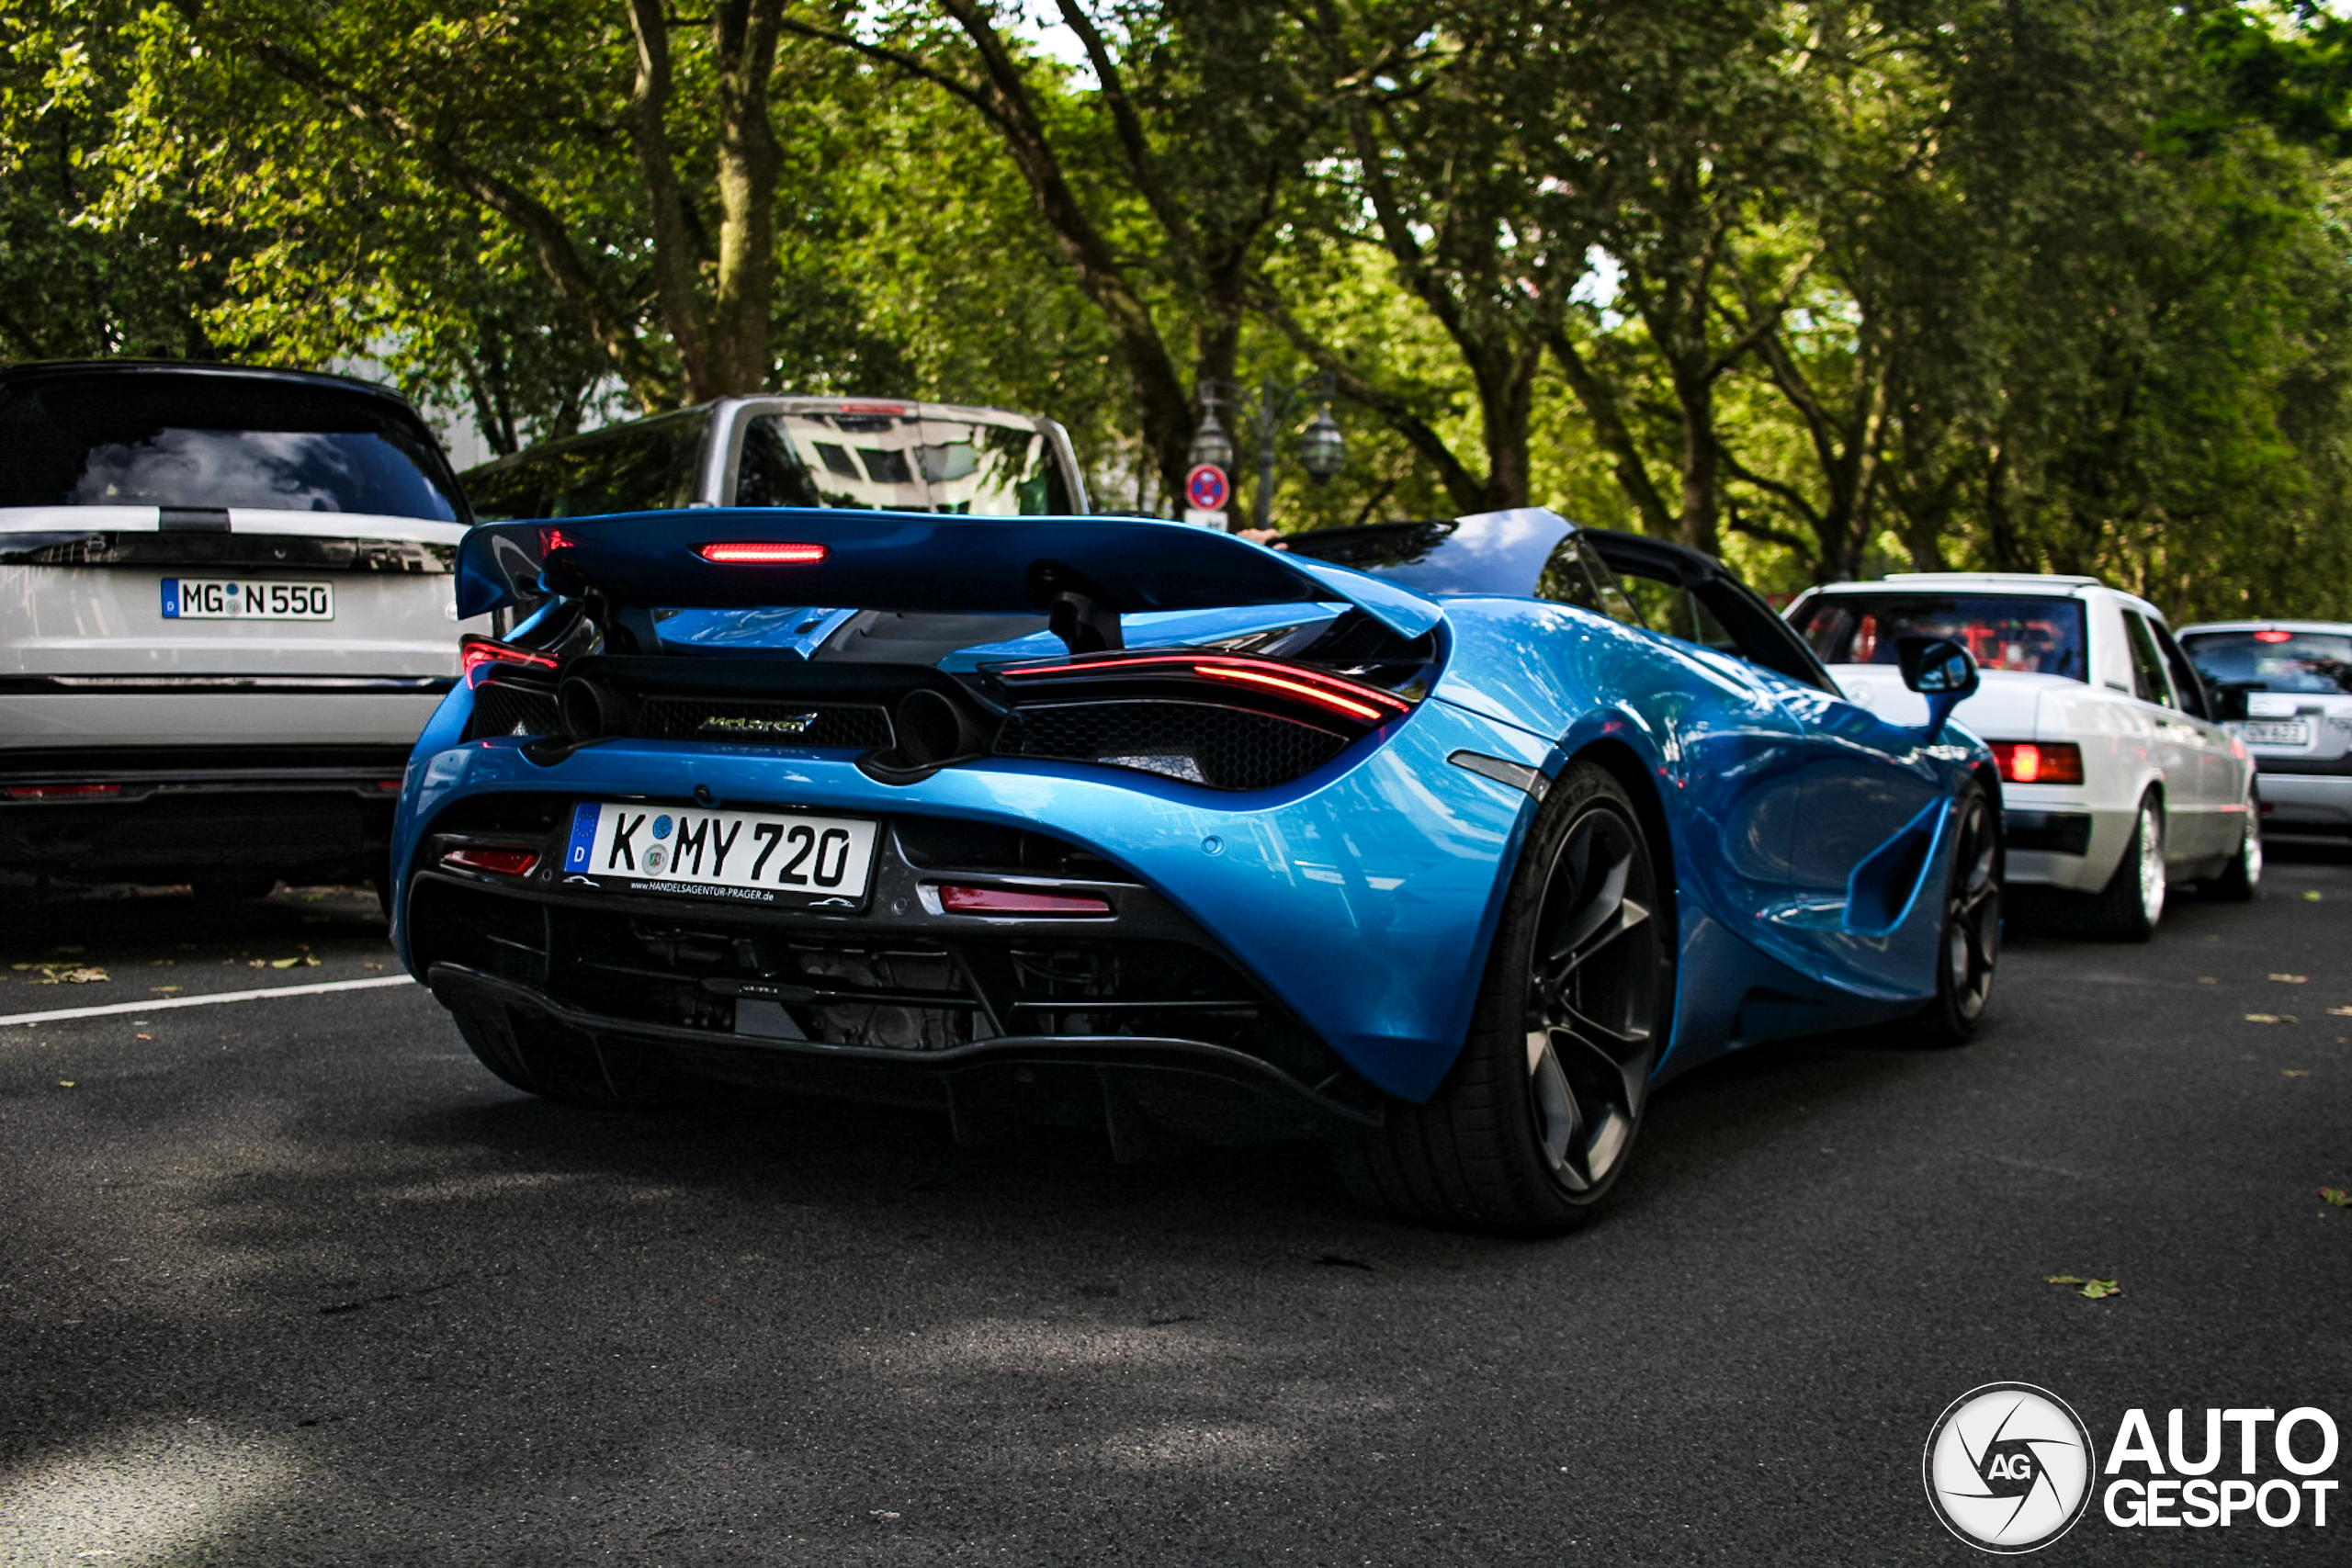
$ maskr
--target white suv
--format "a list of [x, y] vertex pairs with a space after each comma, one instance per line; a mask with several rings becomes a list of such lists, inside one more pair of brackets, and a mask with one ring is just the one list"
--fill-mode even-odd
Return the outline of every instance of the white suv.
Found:
[[1922, 720], [1924, 700], [1904, 688], [1895, 661], [1899, 637], [1948, 637], [1969, 648], [1982, 670], [1982, 687], [1955, 716], [1992, 745], [2002, 769], [2008, 881], [2080, 895], [2081, 923], [2104, 935], [2144, 940], [2161, 915], [2168, 880], [2198, 881], [2223, 897], [2252, 897], [2261, 874], [2261, 848], [2252, 760], [2219, 720], [2213, 699], [2152, 604], [2088, 578], [1996, 573], [1903, 574], [1809, 591], [1786, 614], [1853, 701], [1896, 723]]
[[450, 567], [469, 520], [464, 499], [433, 436], [408, 403], [383, 389], [331, 376], [179, 363], [29, 364], [0, 370], [0, 869], [70, 877], [193, 883], [204, 895], [261, 897], [277, 881], [380, 878], [408, 750], [458, 671], [460, 633]]

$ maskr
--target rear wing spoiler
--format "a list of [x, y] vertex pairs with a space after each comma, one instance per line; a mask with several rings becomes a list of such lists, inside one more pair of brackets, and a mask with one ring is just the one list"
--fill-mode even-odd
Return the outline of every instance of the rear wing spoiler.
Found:
[[1155, 519], [1104, 517], [982, 517], [831, 509], [691, 510], [537, 522], [481, 524], [469, 530], [458, 553], [457, 592], [461, 617], [537, 601], [547, 592], [598, 595], [618, 605], [643, 608], [739, 608], [797, 605], [951, 614], [1041, 614], [1072, 602], [1081, 613], [1125, 614], [1283, 604], [1346, 603], [1402, 637], [1419, 637], [1441, 618], [1436, 605], [1417, 594], [1354, 571], [1191, 525]]

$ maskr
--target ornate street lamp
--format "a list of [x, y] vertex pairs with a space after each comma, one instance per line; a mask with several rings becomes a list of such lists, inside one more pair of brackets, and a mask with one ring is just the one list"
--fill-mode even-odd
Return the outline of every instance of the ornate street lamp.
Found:
[[1204, 416], [1191, 445], [1188, 460], [1193, 465], [1210, 465], [1231, 473], [1236, 455], [1234, 443], [1217, 417], [1217, 402], [1204, 390]]
[[1211, 463], [1230, 474], [1235, 452], [1233, 440], [1217, 417], [1219, 408], [1240, 410], [1254, 439], [1260, 469], [1253, 508], [1257, 529], [1269, 529], [1282, 434], [1298, 406], [1311, 395], [1321, 405], [1317, 417], [1300, 436], [1297, 457], [1313, 483], [1326, 483], [1341, 470], [1345, 456], [1345, 436], [1329, 411], [1335, 390], [1335, 378], [1321, 372], [1286, 385], [1267, 375], [1254, 395], [1238, 384], [1204, 379], [1198, 388], [1204, 412], [1189, 452], [1193, 464]]

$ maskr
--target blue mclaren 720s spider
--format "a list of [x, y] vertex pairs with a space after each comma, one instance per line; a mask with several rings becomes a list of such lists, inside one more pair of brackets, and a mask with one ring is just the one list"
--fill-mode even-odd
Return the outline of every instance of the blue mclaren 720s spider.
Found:
[[463, 679], [423, 734], [406, 774], [395, 843], [397, 942], [491, 1072], [530, 1093], [605, 1106], [739, 1084], [936, 1108], [963, 1140], [1005, 1137], [1035, 1122], [1102, 1126], [1120, 1158], [1181, 1141], [1328, 1136], [1358, 1193], [1434, 1224], [1553, 1234], [1583, 1221], [1623, 1171], [1650, 1095], [1665, 1078], [1736, 1048], [1799, 1033], [1878, 1023], [1945, 1043], [1966, 1037], [1986, 1004], [1998, 953], [2002, 849], [1996, 776], [1987, 748], [1947, 718], [1976, 677], [1964, 649], [1925, 639], [1904, 648], [1905, 680], [1930, 697], [1927, 727], [1891, 726], [1845, 700], [1801, 640], [1711, 557], [1528, 510], [1295, 536], [1282, 550], [1168, 521], [784, 510], [708, 510], [477, 526], [458, 555], [460, 615], [499, 614], [510, 631], [466, 644]]

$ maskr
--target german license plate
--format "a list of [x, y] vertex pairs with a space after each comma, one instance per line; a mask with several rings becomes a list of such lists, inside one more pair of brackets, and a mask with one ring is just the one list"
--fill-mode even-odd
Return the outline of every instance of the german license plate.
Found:
[[334, 618], [333, 588], [330, 583], [225, 579], [161, 579], [161, 613], [165, 619], [330, 620]]
[[2293, 720], [2247, 721], [2242, 725], [2243, 739], [2249, 744], [2302, 746], [2310, 744], [2311, 731], [2307, 722], [2301, 719]]
[[871, 877], [878, 826], [874, 821], [791, 813], [757, 813], [642, 804], [582, 801], [576, 804], [562, 866], [566, 881], [617, 891], [697, 895], [768, 904], [850, 909], [862, 908]]

